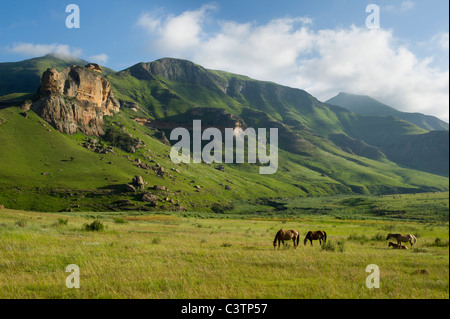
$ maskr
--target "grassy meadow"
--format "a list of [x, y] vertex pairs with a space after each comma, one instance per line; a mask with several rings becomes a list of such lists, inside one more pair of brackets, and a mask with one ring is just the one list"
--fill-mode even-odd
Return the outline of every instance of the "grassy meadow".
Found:
[[[357, 218], [345, 218], [341, 215], [303, 214], [282, 217], [235, 214], [224, 214], [219, 218], [200, 213], [153, 213], [135, 212], [85, 213], [40, 213], [0, 209], [0, 298], [248, 298], [352, 298], [449, 298], [449, 237], [448, 220], [428, 222], [394, 218], [368, 218], [363, 214]], [[401, 250], [390, 249], [385, 238], [389, 232], [414, 233], [418, 240], [415, 249]], [[300, 230], [300, 247], [293, 249], [292, 242], [274, 251], [272, 244], [275, 234], [280, 228]], [[321, 248], [318, 243], [303, 245], [303, 238], [308, 230], [325, 230], [328, 235], [328, 244]], [[80, 289], [66, 288], [66, 268], [71, 263], [80, 267]], [[377, 264], [380, 270], [380, 288], [366, 288], [366, 266], [370, 264]], [[101, 231], [87, 231], [84, 226], [98, 219], [106, 228]], [[379, 200], [388, 203], [392, 197]], [[335, 205], [331, 199], [327, 205]], [[448, 192], [446, 200], [448, 210]]]

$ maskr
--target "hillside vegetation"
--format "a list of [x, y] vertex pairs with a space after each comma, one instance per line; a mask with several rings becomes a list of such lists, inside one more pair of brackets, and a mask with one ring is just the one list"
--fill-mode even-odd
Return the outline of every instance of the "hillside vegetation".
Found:
[[[115, 95], [121, 102], [120, 112], [113, 116], [104, 116], [106, 136], [95, 138], [78, 133], [71, 135], [58, 132], [31, 110], [21, 109], [22, 102], [0, 109], [0, 204], [8, 208], [41, 211], [190, 211], [199, 210], [213, 211], [214, 206], [226, 211], [242, 200], [255, 204], [263, 199], [300, 198], [345, 194], [365, 195], [448, 191], [448, 139], [445, 159], [445, 140], [435, 132], [431, 133], [411, 123], [392, 117], [368, 117], [353, 113], [341, 107], [323, 103], [304, 91], [225, 72], [209, 70], [188, 61], [173, 59], [162, 59], [151, 63], [140, 63], [120, 72], [105, 73]], [[279, 128], [279, 163], [277, 172], [272, 175], [259, 175], [260, 164], [174, 164], [169, 157], [171, 147], [168, 139], [172, 125], [188, 125], [199, 116], [206, 125], [214, 125], [223, 120], [236, 121], [248, 127]], [[45, 66], [61, 67], [70, 62], [59, 60], [52, 55], [13, 64], [17, 69], [21, 64], [27, 72], [20, 76], [29, 77]], [[135, 176], [141, 176], [145, 186], [132, 192], [128, 186]], [[405, 147], [391, 153], [385, 147], [387, 142]], [[421, 164], [420, 169], [431, 171], [434, 175], [410, 168]], [[421, 144], [427, 144], [428, 149], [421, 151]], [[16, 93], [15, 98], [27, 98]], [[428, 136], [422, 142], [419, 136]], [[5, 89], [10, 96], [15, 94]], [[156, 121], [158, 128], [151, 126]]]

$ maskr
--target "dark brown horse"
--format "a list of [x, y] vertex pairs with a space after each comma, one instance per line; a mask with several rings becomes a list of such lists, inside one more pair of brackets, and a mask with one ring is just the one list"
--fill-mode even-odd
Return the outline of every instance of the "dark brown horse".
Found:
[[276, 249], [277, 243], [278, 240], [278, 250], [280, 247], [280, 243], [281, 241], [284, 245], [284, 240], [288, 240], [292, 239], [294, 244], [294, 248], [298, 247], [299, 241], [299, 232], [295, 230], [286, 230], [280, 229], [277, 233], [273, 242], [274, 249]]
[[403, 242], [409, 242], [412, 249], [413, 244], [415, 244], [417, 240], [415, 236], [411, 234], [404, 235], [400, 234], [394, 234], [390, 233], [389, 235], [388, 233], [386, 240], [388, 240], [391, 238], [393, 238], [397, 240], [397, 244], [400, 245], [402, 241]]
[[395, 244], [391, 242], [390, 241], [388, 246], [391, 247], [393, 247], [395, 249], [408, 249], [406, 245], [400, 244]]
[[306, 236], [304, 240], [304, 245], [306, 245], [308, 240], [310, 241], [311, 245], [313, 245], [313, 240], [319, 240], [320, 245], [322, 245], [322, 239], [324, 244], [326, 243], [327, 235], [325, 231], [320, 231], [309, 231]]

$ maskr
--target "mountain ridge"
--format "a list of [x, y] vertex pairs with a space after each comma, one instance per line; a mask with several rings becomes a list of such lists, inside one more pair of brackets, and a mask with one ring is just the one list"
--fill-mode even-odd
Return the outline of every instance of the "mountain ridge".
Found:
[[417, 112], [412, 113], [410, 112], [404, 112], [397, 110], [397, 109], [380, 102], [366, 95], [357, 95], [344, 92], [340, 92], [338, 95], [326, 101], [326, 103], [337, 105], [359, 114], [369, 116], [394, 116], [398, 118], [412, 123], [420, 127], [429, 131], [436, 130], [449, 130], [449, 124], [434, 116], [427, 115]]
[[[94, 139], [81, 133], [65, 134], [49, 129], [37, 114], [14, 107], [0, 109], [0, 150], [4, 155], [0, 162], [0, 174], [4, 177], [0, 183], [3, 194], [0, 198], [9, 207], [42, 209], [59, 210], [70, 204], [76, 210], [108, 210], [118, 208], [116, 202], [128, 203], [129, 209], [196, 209], [209, 207], [215, 202], [225, 206], [237, 199], [254, 201], [258, 198], [317, 196], [337, 194], [376, 194], [407, 193], [448, 190], [448, 179], [439, 167], [449, 159], [438, 157], [431, 166], [440, 176], [412, 169], [410, 163], [394, 162], [387, 148], [392, 140], [402, 144], [403, 139], [421, 135], [429, 132], [408, 122], [391, 117], [366, 117], [337, 106], [321, 102], [305, 91], [216, 70], [208, 70], [187, 60], [163, 59], [154, 62], [139, 63], [127, 69], [105, 76], [121, 106], [117, 115], [104, 118], [106, 134]], [[188, 124], [197, 116], [213, 125], [223, 121], [239, 122], [242, 127], [276, 127], [280, 131], [279, 170], [271, 176], [259, 176], [259, 164], [194, 164], [174, 165], [169, 158], [170, 152], [164, 122]], [[144, 191], [160, 196], [157, 206], [148, 207], [141, 202], [142, 193], [127, 193], [125, 185], [139, 173], [147, 185]], [[33, 198], [13, 201], [24, 190], [35, 195], [45, 191], [49, 204], [39, 204]], [[422, 143], [429, 143], [440, 156], [440, 145], [429, 142], [441, 138], [430, 134]], [[155, 192], [152, 185], [162, 185], [171, 190], [163, 194]], [[121, 143], [128, 140], [139, 141], [135, 149], [124, 147]], [[403, 155], [419, 151], [409, 147], [401, 151]], [[82, 193], [76, 200], [65, 194]], [[31, 164], [29, 160], [31, 150], [35, 159]], [[159, 128], [150, 126], [155, 120]]]

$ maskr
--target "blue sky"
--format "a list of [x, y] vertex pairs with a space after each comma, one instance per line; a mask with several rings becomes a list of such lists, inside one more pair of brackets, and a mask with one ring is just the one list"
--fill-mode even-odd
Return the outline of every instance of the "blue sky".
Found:
[[[120, 70], [142, 61], [146, 62], [168, 56], [189, 59], [208, 68], [225, 70], [304, 89], [324, 101], [341, 91], [370, 95], [401, 110], [431, 114], [448, 121], [448, 64], [449, 4], [447, 0], [426, 1], [422, 0], [340, 0], [316, 1], [306, 0], [250, 1], [246, 0], [210, 1], [191, 0], [177, 1], [106, 1], [62, 0], [29, 1], [20, 0], [0, 2], [0, 62], [18, 61], [52, 52], [75, 56]], [[80, 29], [68, 29], [65, 24], [66, 16], [65, 8], [72, 2], [80, 7]], [[368, 14], [364, 11], [369, 3], [380, 6], [380, 29], [370, 30], [364, 25]]]

